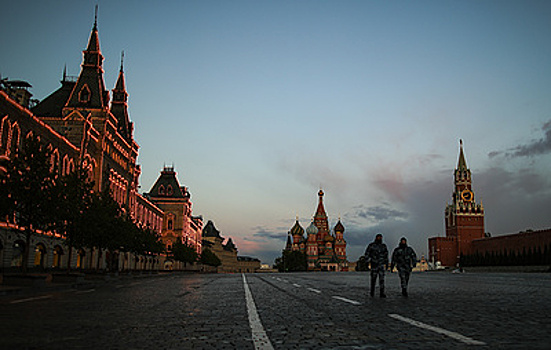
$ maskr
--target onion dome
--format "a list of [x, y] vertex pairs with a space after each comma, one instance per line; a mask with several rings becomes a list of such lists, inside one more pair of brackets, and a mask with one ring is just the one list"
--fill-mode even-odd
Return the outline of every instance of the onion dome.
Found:
[[316, 235], [318, 233], [318, 229], [314, 224], [312, 220], [312, 223], [307, 227], [306, 232], [309, 235]]
[[299, 235], [299, 236], [303, 236], [304, 234], [304, 230], [299, 223], [298, 219], [297, 219], [295, 224], [291, 229], [290, 233], [294, 236]]
[[339, 220], [335, 227], [334, 226], [334, 231], [337, 232], [344, 232], [345, 230], [344, 226], [343, 225], [340, 220], [339, 218]]

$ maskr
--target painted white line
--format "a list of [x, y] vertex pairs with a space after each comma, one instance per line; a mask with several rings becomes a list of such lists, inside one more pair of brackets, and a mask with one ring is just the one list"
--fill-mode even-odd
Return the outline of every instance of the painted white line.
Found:
[[293, 283], [293, 286], [297, 287], [301, 287], [299, 284]]
[[441, 334], [445, 335], [449, 337], [470, 345], [486, 345], [485, 343], [462, 335], [461, 334], [437, 327], [426, 324], [397, 314], [389, 314], [388, 316], [393, 318], [410, 324], [414, 326], [432, 331]]
[[281, 279], [279, 278], [275, 278], [279, 281], [281, 281]]
[[353, 304], [354, 305], [360, 305], [361, 303], [357, 301], [351, 300], [343, 297], [337, 296], [333, 296], [334, 299], [336, 299]]
[[321, 294], [321, 291], [313, 288], [308, 288], [308, 290], [309, 290], [316, 293]]
[[247, 282], [246, 278], [244, 274], [242, 274], [243, 281], [244, 285], [246, 302], [247, 306], [249, 322], [252, 332], [252, 338], [254, 346], [256, 350], [272, 350], [274, 349], [265, 331], [257, 312], [256, 306]]
[[44, 295], [46, 296], [41, 296], [29, 298], [16, 300], [11, 301], [10, 304], [14, 304], [26, 302], [38, 300], [51, 298], [53, 296], [51, 295]]
[[95, 292], [95, 289], [88, 289], [90, 290], [77, 291], [76, 294], [83, 294], [88, 293]]

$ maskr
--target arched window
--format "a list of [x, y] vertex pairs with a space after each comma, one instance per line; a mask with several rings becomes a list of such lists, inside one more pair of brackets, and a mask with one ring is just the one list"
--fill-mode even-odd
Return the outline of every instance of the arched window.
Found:
[[171, 185], [168, 185], [167, 188], [167, 195], [169, 196], [173, 194], [173, 189]]
[[25, 244], [22, 240], [18, 240], [13, 243], [13, 246], [11, 264], [12, 267], [21, 267], [22, 265], [23, 257], [25, 249]]
[[34, 265], [38, 267], [44, 268], [46, 266], [44, 266], [46, 258], [46, 250], [45, 246], [41, 243], [40, 243], [36, 245], [35, 250], [35, 254]]
[[7, 115], [2, 121], [1, 131], [0, 138], [0, 154], [3, 154], [7, 153], [8, 149], [9, 135], [10, 137], [11, 127], [10, 123], [7, 119]]
[[55, 247], [53, 253], [53, 262], [52, 267], [56, 268], [60, 268], [61, 266], [61, 261], [63, 253], [63, 249], [58, 245], [56, 246]]
[[169, 218], [167, 224], [167, 228], [168, 230], [172, 230], [173, 228], [173, 222], [172, 218]]
[[88, 103], [90, 100], [91, 94], [90, 90], [86, 84], [81, 88], [81, 89], [79, 93], [79, 102], [84, 103]]
[[16, 122], [12, 127], [11, 140], [10, 145], [11, 149], [10, 154], [15, 154], [18, 152], [19, 148], [20, 136], [21, 132], [18, 124]]
[[164, 195], [165, 193], [165, 189], [164, 185], [160, 185], [158, 192], [159, 192], [159, 195]]

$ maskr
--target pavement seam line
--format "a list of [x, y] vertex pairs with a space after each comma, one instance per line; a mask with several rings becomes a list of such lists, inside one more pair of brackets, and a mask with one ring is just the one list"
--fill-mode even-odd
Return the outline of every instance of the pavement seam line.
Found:
[[359, 305], [361, 304], [360, 302], [349, 299], [343, 297], [337, 296], [332, 296], [332, 298], [339, 300], [355, 305]]
[[321, 294], [321, 291], [317, 289], [312, 288], [308, 288], [308, 290], [309, 290], [316, 293]]
[[486, 343], [479, 341], [452, 331], [447, 330], [439, 327], [433, 326], [411, 319], [397, 314], [388, 314], [389, 317], [408, 323], [414, 326], [432, 331], [449, 337], [470, 345], [486, 345]]
[[16, 300], [10, 302], [10, 304], [13, 304], [25, 302], [38, 300], [51, 298], [54, 295], [44, 295], [46, 296], [41, 296], [29, 298]]
[[242, 274], [243, 281], [244, 285], [245, 295], [248, 313], [249, 323], [251, 328], [252, 334], [252, 338], [255, 349], [260, 350], [272, 350], [274, 349], [265, 331], [258, 314], [254, 300], [246, 279], [245, 274]]

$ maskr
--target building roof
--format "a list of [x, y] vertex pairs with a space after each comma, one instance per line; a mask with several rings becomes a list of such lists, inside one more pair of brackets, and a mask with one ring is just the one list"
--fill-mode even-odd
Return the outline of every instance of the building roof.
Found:
[[468, 170], [467, 164], [466, 161], [463, 149], [463, 142], [464, 141], [460, 140], [460, 151], [457, 168], [459, 170]]
[[152, 187], [148, 195], [153, 199], [159, 200], [163, 198], [190, 198], [189, 192], [183, 186], [181, 188], [176, 176], [176, 173], [172, 167], [165, 167], [161, 173], [159, 177]]
[[72, 91], [76, 83], [71, 81], [66, 81], [61, 81], [62, 85], [60, 88], [52, 93], [31, 109], [34, 115], [41, 117], [51, 118], [56, 117], [61, 117], [63, 108], [67, 102]]
[[336, 232], [344, 232], [345, 230], [344, 226], [343, 225], [340, 220], [341, 219], [339, 219], [337, 224], [335, 225], [334, 230]]
[[211, 220], [209, 220], [203, 229], [202, 237], [213, 237], [223, 239], [220, 235], [220, 231], [218, 231]]
[[231, 238], [229, 238], [227, 242], [223, 247], [225, 250], [230, 251], [237, 251], [237, 247], [236, 247]]
[[297, 218], [294, 226], [292, 227], [290, 232], [293, 236], [298, 235], [303, 236], [304, 232], [305, 232], [304, 230], [299, 223], [298, 218]]

